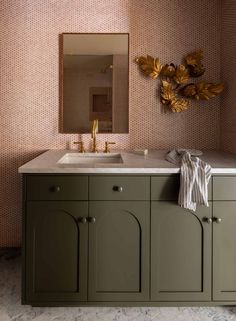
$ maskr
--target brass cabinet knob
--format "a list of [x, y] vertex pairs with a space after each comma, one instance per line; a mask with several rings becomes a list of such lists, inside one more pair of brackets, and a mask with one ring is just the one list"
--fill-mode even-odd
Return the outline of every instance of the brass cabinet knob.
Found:
[[113, 191], [118, 192], [122, 192], [123, 191], [123, 187], [121, 186], [113, 186]]
[[87, 218], [85, 217], [79, 217], [78, 220], [79, 223], [86, 224], [87, 222]]
[[56, 192], [57, 193], [61, 191], [61, 187], [59, 186], [51, 186], [50, 189], [52, 192]]
[[94, 223], [96, 222], [96, 218], [94, 217], [89, 217], [88, 219], [89, 223], [95, 224]]
[[212, 222], [212, 218], [205, 217], [204, 216], [203, 221], [209, 224], [213, 223]]
[[220, 218], [214, 217], [214, 222], [218, 223], [219, 225], [222, 221], [222, 218]]

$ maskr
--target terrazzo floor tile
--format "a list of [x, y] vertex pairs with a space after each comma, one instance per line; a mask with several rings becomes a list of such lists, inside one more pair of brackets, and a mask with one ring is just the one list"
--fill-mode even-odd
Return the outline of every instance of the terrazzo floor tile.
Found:
[[8, 260], [4, 258], [0, 258], [0, 321], [86, 321], [236, 321], [236, 307], [175, 307], [171, 308], [167, 307], [159, 308], [150, 307], [116, 308], [108, 307], [94, 308], [90, 307], [86, 308], [73, 307], [69, 308], [45, 308], [26, 306], [21, 305], [20, 297], [21, 289], [21, 259], [18, 257]]

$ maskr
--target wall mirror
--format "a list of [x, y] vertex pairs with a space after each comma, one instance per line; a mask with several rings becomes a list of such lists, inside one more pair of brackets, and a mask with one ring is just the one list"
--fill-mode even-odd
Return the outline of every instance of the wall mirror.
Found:
[[129, 127], [129, 34], [75, 34], [63, 33], [61, 40], [61, 59], [60, 63], [61, 69], [60, 78], [61, 86], [61, 100], [60, 117], [61, 121], [60, 128], [62, 133], [91, 133], [91, 124], [94, 119], [98, 119], [99, 123], [99, 133], [128, 133]]

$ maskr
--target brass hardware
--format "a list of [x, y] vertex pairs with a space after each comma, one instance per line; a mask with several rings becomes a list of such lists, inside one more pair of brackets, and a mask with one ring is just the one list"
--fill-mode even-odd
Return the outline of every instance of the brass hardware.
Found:
[[79, 152], [81, 153], [85, 153], [84, 144], [84, 142], [80, 141], [82, 142], [78, 141], [80, 142], [74, 142], [74, 144], [79, 144], [80, 145], [80, 149]]
[[110, 153], [109, 144], [117, 144], [114, 142], [110, 142], [106, 141], [105, 144], [104, 154], [105, 153]]
[[223, 219], [215, 217], [213, 218], [214, 222], [215, 222], [219, 224], [223, 221], [221, 220]]
[[95, 224], [94, 223], [96, 222], [96, 218], [94, 217], [89, 217], [88, 219], [89, 223]]
[[53, 186], [49, 189], [53, 192], [57, 192], [56, 193], [60, 192], [61, 189], [60, 186]]
[[113, 186], [113, 191], [120, 192], [124, 191], [123, 190], [123, 187], [121, 186]]
[[87, 218], [85, 217], [79, 217], [78, 220], [79, 223], [86, 224], [87, 222]]
[[97, 147], [96, 134], [97, 136], [98, 130], [98, 120], [96, 119], [97, 120], [93, 120], [91, 134], [92, 140], [93, 138], [92, 148], [92, 152], [94, 153], [98, 152]]
[[209, 224], [213, 223], [212, 222], [212, 218], [205, 217], [204, 216], [203, 221], [208, 223]]
[[162, 65], [159, 58], [154, 58], [151, 56], [135, 58], [135, 61], [145, 75], [154, 79], [160, 77], [161, 81], [161, 99], [161, 103], [169, 107], [172, 112], [182, 112], [188, 108], [190, 99], [201, 100], [208, 100], [218, 95], [223, 91], [224, 87], [223, 83], [218, 83], [216, 84], [203, 81], [187, 84], [190, 78], [196, 78], [201, 76], [205, 73], [205, 69], [202, 63], [203, 55], [203, 51], [199, 50], [187, 55], [184, 59], [184, 63], [176, 66], [172, 63], [170, 64]]

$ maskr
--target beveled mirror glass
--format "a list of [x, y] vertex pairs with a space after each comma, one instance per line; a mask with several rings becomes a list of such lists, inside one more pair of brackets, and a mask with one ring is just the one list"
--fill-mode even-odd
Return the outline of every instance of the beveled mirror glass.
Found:
[[98, 119], [99, 123], [99, 133], [128, 133], [129, 113], [129, 34], [70, 34], [64, 33], [62, 36], [61, 47], [61, 75], [60, 79], [61, 85], [61, 113], [60, 117], [61, 121], [60, 128], [62, 133], [91, 133], [91, 124], [94, 119]]

